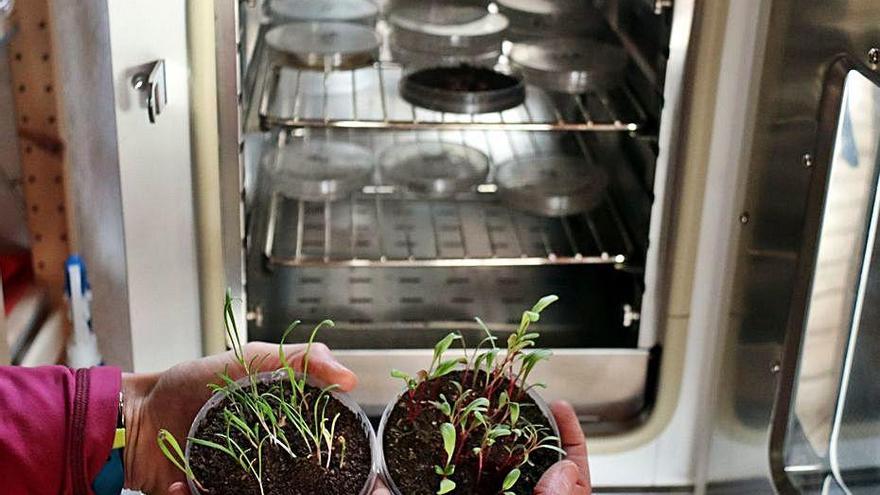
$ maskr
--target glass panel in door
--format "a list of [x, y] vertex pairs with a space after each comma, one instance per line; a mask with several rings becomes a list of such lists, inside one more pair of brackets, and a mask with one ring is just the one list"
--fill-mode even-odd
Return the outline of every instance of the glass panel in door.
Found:
[[[880, 86], [857, 70], [851, 70], [826, 90], [826, 98], [839, 100], [839, 106], [830, 118], [837, 125], [819, 127], [834, 131], [815, 252], [806, 303], [806, 316], [793, 386], [792, 399], [783, 451], [785, 478], [777, 487], [783, 492], [830, 494], [877, 493], [880, 470], [880, 301], [880, 239], [877, 235], [880, 207], [878, 181], [880, 166]], [[821, 180], [820, 169], [813, 180]]]
[[[877, 234], [880, 211], [880, 202], [876, 198], [880, 194], [875, 173], [873, 210], [871, 214], [864, 260], [861, 266], [850, 331], [841, 376], [840, 391], [831, 428], [829, 455], [833, 476], [844, 493], [859, 494], [878, 493], [880, 489], [880, 238]], [[845, 104], [839, 139], [841, 151], [835, 154], [835, 162], [842, 160], [852, 169], [876, 170], [880, 164], [880, 87], [857, 72], [852, 72], [847, 80]]]

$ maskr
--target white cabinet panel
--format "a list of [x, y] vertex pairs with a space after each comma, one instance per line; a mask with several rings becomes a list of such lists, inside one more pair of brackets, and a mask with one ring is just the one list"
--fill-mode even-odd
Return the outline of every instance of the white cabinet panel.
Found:
[[[109, 0], [108, 5], [118, 140], [119, 165], [128, 281], [134, 370], [139, 371], [157, 370], [201, 354], [201, 334], [199, 326], [199, 303], [191, 162], [186, 15], [186, 3], [179, 0]], [[167, 108], [150, 124], [144, 96], [132, 87], [132, 78], [147, 64], [160, 59], [165, 61], [167, 96]]]

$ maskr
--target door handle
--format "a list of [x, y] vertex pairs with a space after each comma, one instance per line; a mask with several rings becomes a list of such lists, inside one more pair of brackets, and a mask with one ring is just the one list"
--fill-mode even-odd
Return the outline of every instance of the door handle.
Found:
[[132, 87], [136, 90], [146, 95], [146, 99], [148, 118], [150, 123], [155, 124], [157, 118], [164, 110], [167, 105], [167, 94], [165, 64], [164, 60], [160, 59], [147, 65], [145, 70], [136, 74], [132, 79]]

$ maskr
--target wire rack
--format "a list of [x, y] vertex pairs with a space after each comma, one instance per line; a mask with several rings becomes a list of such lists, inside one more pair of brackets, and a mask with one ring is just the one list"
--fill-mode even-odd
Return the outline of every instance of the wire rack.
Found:
[[551, 264], [622, 264], [627, 261], [628, 241], [615, 210], [608, 204], [588, 214], [559, 218], [543, 218], [515, 211], [498, 202], [493, 194], [479, 194], [472, 198], [443, 201], [398, 197], [375, 188], [371, 192], [358, 194], [346, 201], [330, 202], [310, 202], [288, 198], [276, 193], [271, 202], [265, 254], [271, 265], [286, 266], [438, 266], [527, 266]]
[[[490, 169], [486, 182], [473, 191], [447, 199], [428, 199], [401, 191], [378, 180], [345, 200], [330, 202], [314, 202], [288, 198], [278, 191], [270, 193], [263, 253], [271, 266], [426, 267], [569, 265], [606, 264], [621, 266], [629, 263], [635, 248], [617, 208], [608, 197], [599, 208], [588, 213], [559, 218], [542, 217], [513, 210], [499, 200], [493, 180], [498, 164], [510, 159], [563, 151], [562, 135], [512, 131], [439, 130], [435, 133], [415, 132], [351, 132], [326, 129], [317, 136], [332, 139], [346, 139], [380, 150], [410, 141], [438, 141], [464, 144], [482, 150], [490, 158]], [[592, 153], [579, 133], [570, 133], [586, 163], [593, 163]], [[282, 147], [289, 137], [283, 134], [279, 136]], [[307, 140], [314, 137], [307, 131], [301, 131]]]
[[400, 97], [397, 88], [404, 71], [400, 64], [383, 60], [369, 67], [351, 71], [317, 72], [270, 65], [264, 80], [259, 108], [260, 125], [265, 130], [278, 127], [289, 128], [344, 128], [409, 130], [430, 129], [475, 129], [525, 131], [563, 131], [636, 132], [645, 118], [645, 113], [628, 89], [624, 87], [608, 92], [573, 95], [550, 94], [532, 86], [527, 86], [527, 98], [523, 104], [507, 111], [481, 114], [455, 114], [431, 111], [413, 106]]

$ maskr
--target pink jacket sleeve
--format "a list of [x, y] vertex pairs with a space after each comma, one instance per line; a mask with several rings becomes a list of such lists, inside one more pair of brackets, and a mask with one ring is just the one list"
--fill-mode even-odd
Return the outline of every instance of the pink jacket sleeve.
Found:
[[0, 366], [0, 481], [2, 493], [12, 495], [39, 494], [92, 495], [91, 483], [105, 463], [112, 447], [118, 408], [118, 396], [121, 385], [120, 369], [109, 367], [74, 370], [59, 366], [25, 368]]

